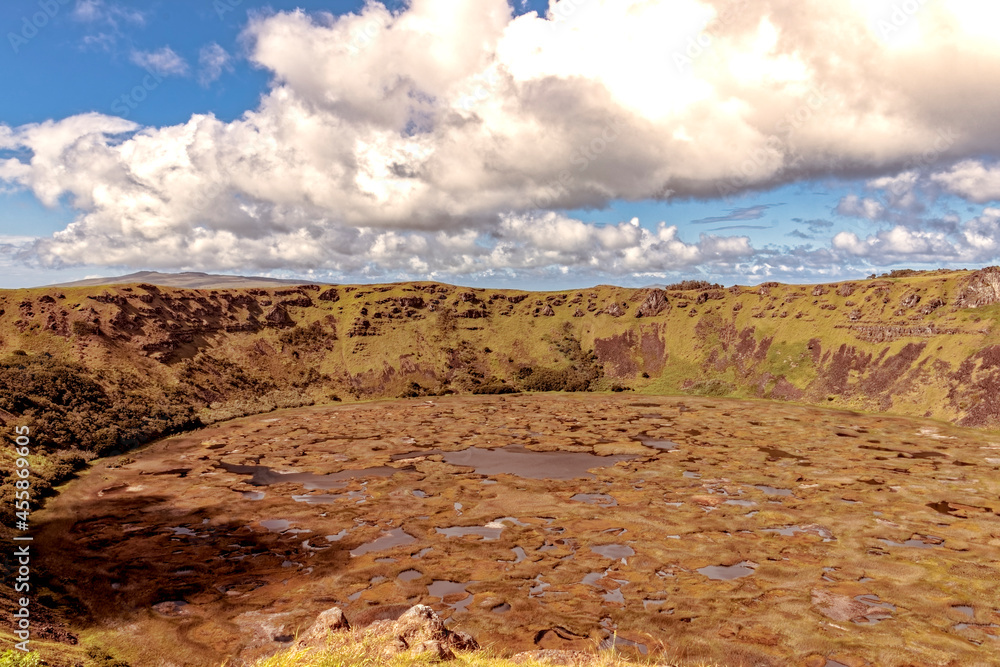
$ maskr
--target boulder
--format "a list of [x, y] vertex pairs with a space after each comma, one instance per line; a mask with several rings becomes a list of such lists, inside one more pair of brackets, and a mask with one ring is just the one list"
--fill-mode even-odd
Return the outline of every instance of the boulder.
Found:
[[977, 308], [992, 305], [1000, 302], [1000, 267], [992, 266], [973, 272], [962, 287], [954, 304], [956, 308]]
[[604, 309], [603, 312], [614, 317], [620, 317], [625, 314], [625, 310], [617, 302], [613, 302]]
[[472, 651], [480, 648], [476, 640], [466, 633], [449, 630], [431, 607], [424, 605], [416, 605], [405, 612], [394, 621], [389, 619], [375, 621], [364, 629], [365, 633], [380, 638], [385, 648], [386, 655], [391, 656], [409, 650], [413, 655], [430, 652], [433, 661], [443, 661], [455, 659], [454, 651]]
[[451, 660], [456, 657], [454, 653], [448, 645], [438, 640], [428, 640], [420, 643], [414, 646], [412, 650], [414, 654], [427, 654], [431, 662], [439, 662]]
[[321, 613], [312, 624], [299, 638], [297, 643], [297, 647], [321, 646], [325, 643], [327, 635], [331, 632], [350, 630], [350, 626], [342, 610], [338, 607], [333, 607]]
[[659, 314], [668, 307], [668, 302], [666, 292], [660, 289], [656, 289], [649, 292], [646, 298], [638, 308], [636, 314], [636, 318], [647, 317], [653, 317]]

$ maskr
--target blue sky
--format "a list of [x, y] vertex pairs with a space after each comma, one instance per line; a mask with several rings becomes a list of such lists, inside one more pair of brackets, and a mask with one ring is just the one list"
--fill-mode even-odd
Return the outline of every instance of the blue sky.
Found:
[[[988, 4], [954, 0], [902, 13], [892, 2], [837, 3], [830, 12], [777, 0], [768, 7], [727, 0], [529, 0], [398, 0], [386, 2], [210, 0], [37, 0], [0, 4], [0, 187], [0, 287], [18, 287], [147, 269], [300, 276], [341, 282], [432, 278], [464, 284], [558, 288], [599, 283], [640, 285], [693, 277], [747, 285], [768, 280], [819, 282], [902, 268], [963, 267], [996, 263], [1000, 250], [1000, 113], [1000, 42], [981, 26], [999, 16]], [[851, 36], [835, 48], [816, 37], [836, 28]], [[935, 57], [948, 53], [953, 69], [935, 67]]]

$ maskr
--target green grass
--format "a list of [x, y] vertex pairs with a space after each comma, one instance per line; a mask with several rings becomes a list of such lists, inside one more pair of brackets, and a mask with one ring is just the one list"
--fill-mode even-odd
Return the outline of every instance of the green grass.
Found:
[[[325, 648], [288, 649], [255, 663], [254, 667], [409, 667], [417, 665], [436, 664], [429, 653], [417, 655], [405, 651], [388, 658], [383, 651], [383, 647], [376, 639], [366, 636], [357, 642], [352, 634], [331, 635]], [[515, 662], [508, 658], [501, 657], [495, 649], [487, 648], [476, 651], [456, 653], [456, 659], [443, 664], [459, 667], [551, 667], [552, 663], [532, 659]], [[632, 667], [673, 666], [679, 663], [664, 662], [651, 657], [640, 660], [629, 659], [614, 651], [592, 653], [591, 667]], [[683, 663], [684, 667], [721, 667], [701, 662]]]

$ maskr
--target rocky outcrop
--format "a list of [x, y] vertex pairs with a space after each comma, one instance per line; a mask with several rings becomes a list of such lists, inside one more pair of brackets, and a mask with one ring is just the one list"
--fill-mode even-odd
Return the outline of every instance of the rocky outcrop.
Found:
[[417, 605], [407, 610], [395, 620], [377, 620], [362, 628], [352, 629], [340, 608], [334, 607], [321, 613], [310, 627], [302, 635], [294, 647], [298, 649], [310, 648], [321, 649], [331, 640], [331, 634], [336, 635], [348, 646], [367, 640], [387, 660], [399, 654], [405, 653], [415, 657], [422, 654], [434, 662], [447, 661], [456, 658], [455, 651], [474, 651], [480, 648], [475, 639], [463, 632], [448, 629], [430, 606]]
[[958, 308], [977, 308], [1000, 303], [1000, 267], [994, 266], [985, 268], [975, 272], [969, 277], [960, 290], [954, 304]]
[[336, 606], [321, 613], [314, 622], [299, 638], [296, 644], [296, 648], [321, 647], [325, 645], [329, 633], [349, 630], [350, 626], [342, 610]]
[[295, 323], [283, 306], [279, 304], [272, 309], [265, 317], [265, 320], [269, 325], [280, 328], [291, 327], [295, 325]]
[[339, 301], [340, 297], [336, 289], [334, 288], [330, 288], [319, 295], [318, 299], [321, 301], [335, 302]]
[[613, 317], [620, 317], [624, 315], [625, 311], [619, 303], [613, 302], [605, 308], [602, 312], [609, 315]]
[[651, 291], [636, 311], [636, 318], [649, 317], [654, 317], [664, 311], [668, 306], [667, 293], [663, 290], [657, 289]]

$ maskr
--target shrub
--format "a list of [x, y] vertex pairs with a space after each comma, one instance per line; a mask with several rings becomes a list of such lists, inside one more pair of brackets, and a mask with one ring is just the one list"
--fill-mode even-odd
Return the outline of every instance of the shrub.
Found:
[[41, 658], [37, 652], [26, 652], [15, 649], [9, 649], [0, 655], [0, 667], [36, 667], [41, 664]]
[[517, 389], [511, 385], [505, 383], [501, 380], [492, 379], [488, 382], [480, 385], [473, 389], [473, 394], [508, 394], [517, 393]]

